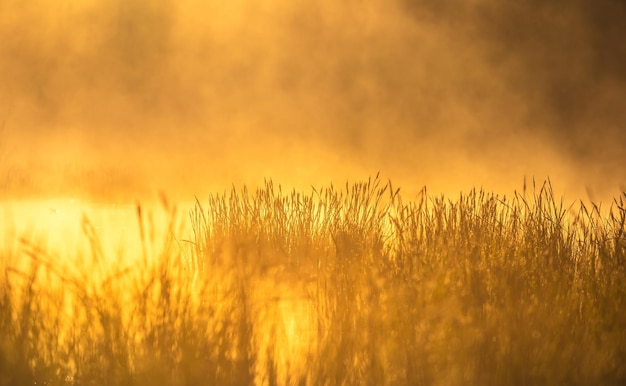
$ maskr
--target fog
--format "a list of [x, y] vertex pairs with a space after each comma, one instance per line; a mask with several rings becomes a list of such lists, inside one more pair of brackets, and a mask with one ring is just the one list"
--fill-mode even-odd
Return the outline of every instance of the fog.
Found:
[[626, 189], [626, 43], [626, 3], [619, 0], [522, 1], [314, 0], [151, 1], [147, 0], [35, 1], [0, 0], [0, 195], [10, 198], [64, 196], [113, 201], [142, 199], [161, 191], [177, 199], [188, 199], [239, 184], [260, 185], [266, 177], [284, 185], [303, 188], [365, 179], [378, 173], [411, 194], [426, 184], [431, 192], [453, 194], [475, 187], [504, 192], [522, 188], [524, 178], [551, 179], [556, 191], [574, 198], [610, 199]]

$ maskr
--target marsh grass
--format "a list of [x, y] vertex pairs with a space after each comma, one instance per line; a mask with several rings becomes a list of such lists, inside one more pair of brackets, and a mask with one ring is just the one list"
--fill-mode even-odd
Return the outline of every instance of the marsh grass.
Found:
[[245, 385], [249, 384], [338, 385], [354, 384], [391, 385], [620, 385], [626, 383], [626, 219], [625, 194], [606, 209], [580, 203], [568, 206], [556, 199], [549, 182], [508, 198], [474, 190], [455, 199], [429, 196], [425, 189], [413, 200], [405, 202], [391, 183], [381, 184], [378, 178], [343, 187], [313, 188], [309, 193], [285, 192], [270, 181], [254, 192], [244, 188], [198, 200], [188, 218], [180, 218], [173, 206], [163, 201], [170, 218], [165, 237], [156, 238], [150, 214], [136, 205], [142, 255], [133, 259], [105, 255], [94, 226], [84, 217], [82, 226], [91, 249], [76, 256], [53, 256], [38, 243], [23, 239], [2, 249], [3, 275], [0, 282], [0, 385]]

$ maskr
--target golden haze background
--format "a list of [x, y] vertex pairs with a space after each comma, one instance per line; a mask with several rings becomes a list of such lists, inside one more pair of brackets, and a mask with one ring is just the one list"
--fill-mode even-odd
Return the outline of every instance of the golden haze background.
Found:
[[193, 0], [28, 1], [3, 0], [0, 4], [0, 189], [4, 197], [78, 196], [106, 200], [124, 200], [153, 195], [158, 189], [183, 200], [234, 184], [261, 184], [265, 176], [283, 184], [303, 187], [366, 178], [379, 172], [411, 193], [426, 185], [433, 191], [452, 194], [475, 187], [497, 190], [521, 189], [524, 177], [552, 178], [557, 190], [576, 198], [589, 194], [596, 198], [612, 197], [625, 189], [626, 117], [626, 45], [626, 8], [622, 0], [509, 2], [492, 0], [452, 1], [384, 0], [309, 1]]

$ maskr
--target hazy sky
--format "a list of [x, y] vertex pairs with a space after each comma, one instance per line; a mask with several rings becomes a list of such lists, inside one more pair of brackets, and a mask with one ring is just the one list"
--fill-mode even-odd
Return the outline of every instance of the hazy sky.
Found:
[[558, 191], [574, 195], [617, 196], [626, 186], [626, 2], [622, 0], [438, 0], [229, 0], [150, 0], [34, 1], [0, 0], [0, 190], [5, 195], [78, 195], [133, 198], [161, 189], [177, 197], [191, 197], [235, 184], [258, 185], [266, 177], [287, 185], [306, 186], [365, 179], [377, 173], [412, 192], [426, 185], [433, 191], [452, 192], [483, 186], [490, 190], [521, 188], [523, 177], [550, 178]]

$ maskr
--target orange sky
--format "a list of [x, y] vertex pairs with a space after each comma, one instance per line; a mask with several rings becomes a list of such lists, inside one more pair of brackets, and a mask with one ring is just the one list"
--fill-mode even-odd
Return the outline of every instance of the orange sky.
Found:
[[235, 184], [258, 185], [266, 177], [287, 185], [306, 186], [364, 179], [379, 172], [411, 193], [426, 185], [433, 191], [451, 193], [483, 186], [490, 190], [520, 189], [524, 177], [551, 178], [557, 191], [575, 196], [590, 193], [598, 198], [615, 196], [626, 187], [626, 108], [626, 47], [619, 42], [626, 34], [626, 6], [617, 0], [504, 2], [491, 0], [425, 2], [417, 0], [276, 1], [151, 1], [147, 0], [31, 1], [4, 0], [0, 5], [0, 192], [4, 197], [78, 195], [106, 200], [133, 199], [163, 190], [184, 199]]

